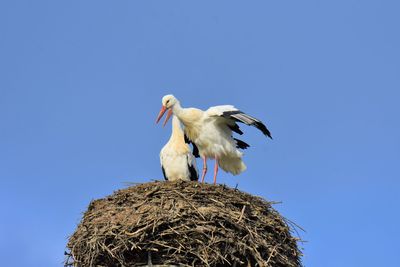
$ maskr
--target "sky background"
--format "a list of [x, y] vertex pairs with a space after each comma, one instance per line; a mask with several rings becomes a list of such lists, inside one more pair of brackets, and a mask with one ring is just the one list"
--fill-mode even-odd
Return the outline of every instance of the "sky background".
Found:
[[[162, 178], [158, 155], [170, 134], [170, 124], [164, 128], [154, 123], [164, 94], [173, 93], [184, 107], [207, 108], [214, 105], [231, 104], [264, 121], [275, 139], [270, 141], [254, 128], [246, 127], [244, 140], [253, 146], [243, 156], [249, 170], [238, 176], [220, 172], [218, 181], [269, 200], [282, 201], [275, 209], [306, 229], [300, 236], [305, 240], [303, 261], [306, 266], [344, 267], [351, 266], [398, 266], [400, 179], [400, 64], [400, 1], [339, 0], [333, 1], [116, 1], [0, 1], [0, 253], [2, 266], [62, 266], [68, 236], [72, 234], [91, 200], [106, 196], [130, 182], [145, 182]], [[211, 173], [206, 179], [212, 181]]]

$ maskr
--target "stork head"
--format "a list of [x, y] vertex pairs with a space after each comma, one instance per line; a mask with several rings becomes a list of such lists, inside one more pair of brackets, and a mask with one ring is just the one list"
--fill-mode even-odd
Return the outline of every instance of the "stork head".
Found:
[[156, 121], [157, 124], [163, 116], [166, 111], [168, 110], [168, 112], [163, 124], [164, 127], [173, 113], [172, 110], [173, 107], [178, 101], [174, 96], [170, 94], [171, 95], [165, 95], [162, 99], [162, 106]]
[[173, 106], [177, 101], [177, 99], [171, 94], [167, 95], [165, 95], [162, 99], [162, 105], [168, 109], [173, 107]]

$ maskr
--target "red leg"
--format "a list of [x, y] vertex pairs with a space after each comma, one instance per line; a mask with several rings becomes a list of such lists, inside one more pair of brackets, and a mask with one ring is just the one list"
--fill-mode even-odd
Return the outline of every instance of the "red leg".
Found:
[[218, 159], [216, 156], [215, 160], [214, 173], [214, 185], [216, 185], [216, 181], [218, 170]]
[[203, 166], [202, 175], [201, 182], [204, 183], [204, 179], [207, 172], [207, 157], [203, 157]]

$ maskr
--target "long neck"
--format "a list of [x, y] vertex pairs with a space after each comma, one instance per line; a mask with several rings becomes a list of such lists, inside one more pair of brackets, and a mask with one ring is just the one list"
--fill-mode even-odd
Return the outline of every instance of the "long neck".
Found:
[[190, 109], [186, 108], [182, 108], [179, 101], [172, 107], [172, 108], [174, 115], [178, 117], [181, 123], [182, 122], [185, 126], [189, 126], [193, 123], [192, 121]]
[[181, 107], [180, 103], [178, 100], [173, 106], [172, 108], [174, 115], [178, 117], [178, 118], [183, 115], [183, 114], [185, 111], [185, 109]]
[[172, 132], [170, 140], [180, 142], [178, 141], [184, 140], [184, 134], [182, 129], [181, 126], [179, 119], [174, 115], [172, 119]]
[[187, 124], [184, 122], [186, 122], [185, 118], [186, 113], [186, 109], [181, 107], [180, 103], [181, 102], [177, 101], [172, 108], [173, 112], [173, 114], [181, 120], [183, 124]]

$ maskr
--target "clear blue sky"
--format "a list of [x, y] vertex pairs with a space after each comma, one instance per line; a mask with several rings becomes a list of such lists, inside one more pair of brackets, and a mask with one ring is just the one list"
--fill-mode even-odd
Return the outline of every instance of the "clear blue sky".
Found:
[[255, 129], [247, 127], [245, 140], [252, 145], [244, 157], [248, 170], [239, 177], [220, 172], [219, 182], [234, 186], [238, 183], [240, 189], [282, 203], [276, 207], [282, 214], [305, 228], [304, 263], [310, 267], [398, 266], [398, 248], [400, 216], [397, 206], [400, 200], [400, 64], [400, 1], [337, 0], [329, 1], [54, 1], [0, 1], [0, 253], [2, 266], [61, 266], [67, 238], [74, 230], [90, 200], [108, 195], [128, 182], [143, 182], [161, 178], [158, 154], [170, 135], [170, 124], [165, 129], [154, 123], [164, 94], [173, 93], [183, 105], [204, 108], [220, 104], [232, 104], [265, 122], [275, 138], [271, 142]]

